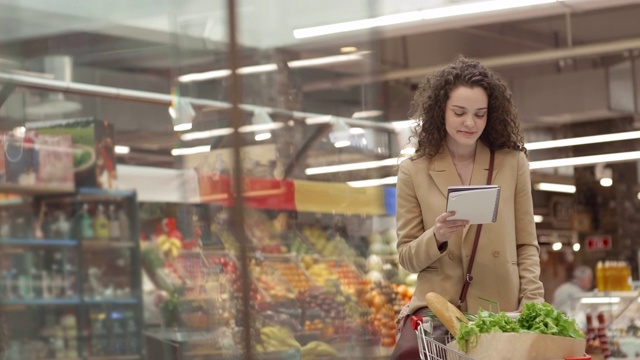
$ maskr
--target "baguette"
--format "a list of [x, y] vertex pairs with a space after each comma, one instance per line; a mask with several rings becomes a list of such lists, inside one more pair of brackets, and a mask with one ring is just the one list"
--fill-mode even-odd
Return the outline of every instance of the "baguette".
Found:
[[459, 309], [437, 293], [430, 292], [425, 295], [426, 302], [428, 307], [454, 337], [457, 337], [460, 322], [468, 323], [469, 321]]

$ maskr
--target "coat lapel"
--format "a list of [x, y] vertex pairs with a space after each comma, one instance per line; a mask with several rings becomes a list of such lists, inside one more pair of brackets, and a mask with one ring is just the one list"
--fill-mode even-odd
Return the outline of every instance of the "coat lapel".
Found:
[[454, 166], [453, 162], [447, 147], [444, 146], [443, 150], [434, 157], [431, 162], [431, 168], [429, 172], [431, 176], [438, 188], [445, 197], [447, 196], [449, 186], [457, 186], [462, 185]]
[[[486, 185], [489, 167], [490, 157], [490, 150], [483, 142], [479, 141], [476, 149], [476, 153], [472, 175], [471, 180], [471, 185]], [[497, 161], [494, 163], [494, 167], [492, 183], [495, 178], [497, 172], [499, 168]]]

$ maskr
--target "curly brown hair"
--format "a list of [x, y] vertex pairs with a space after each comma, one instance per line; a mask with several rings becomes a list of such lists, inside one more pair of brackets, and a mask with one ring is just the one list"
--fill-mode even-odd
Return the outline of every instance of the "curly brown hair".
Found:
[[450, 64], [424, 79], [417, 89], [410, 107], [409, 117], [417, 121], [417, 125], [413, 130], [412, 138], [417, 138], [418, 146], [413, 158], [427, 157], [432, 158], [441, 151], [447, 134], [445, 126], [445, 108], [451, 92], [461, 86], [483, 88], [488, 96], [487, 125], [479, 138], [492, 150], [510, 149], [527, 152], [523, 145], [524, 139], [520, 132], [517, 111], [512, 99], [512, 95], [505, 82], [495, 73], [474, 60], [459, 56]]

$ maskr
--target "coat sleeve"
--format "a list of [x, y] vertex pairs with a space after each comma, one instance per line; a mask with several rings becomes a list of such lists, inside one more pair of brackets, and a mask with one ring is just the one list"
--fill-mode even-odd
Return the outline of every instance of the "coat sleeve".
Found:
[[436, 240], [434, 235], [433, 228], [425, 229], [424, 226], [422, 213], [419, 199], [417, 197], [410, 170], [412, 160], [408, 159], [400, 163], [397, 184], [397, 196], [396, 200], [397, 212], [396, 216], [398, 241], [397, 248], [399, 255], [399, 264], [408, 271], [414, 273], [418, 273], [432, 264], [446, 252], [446, 250], [441, 253], [438, 249]]
[[540, 250], [538, 245], [535, 227], [531, 189], [531, 185], [530, 172], [527, 159], [524, 153], [520, 152], [518, 155], [518, 168], [515, 201], [515, 213], [517, 258], [520, 282], [520, 291], [519, 298], [520, 308], [524, 303], [533, 302], [540, 302], [544, 301], [544, 290], [543, 285], [539, 279], [540, 273], [540, 259], [539, 254]]

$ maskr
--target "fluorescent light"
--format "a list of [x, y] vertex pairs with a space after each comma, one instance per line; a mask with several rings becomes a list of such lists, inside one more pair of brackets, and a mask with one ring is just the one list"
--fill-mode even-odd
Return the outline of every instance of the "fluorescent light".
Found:
[[393, 177], [382, 178], [378, 179], [373, 179], [347, 182], [348, 185], [352, 187], [367, 187], [385, 185], [389, 185], [396, 184], [397, 182], [397, 176], [393, 176]]
[[293, 35], [296, 39], [300, 39], [319, 36], [352, 31], [384, 26], [418, 21], [423, 19], [420, 11], [413, 11], [404, 13], [389, 15], [366, 19], [352, 21], [325, 25], [306, 28], [294, 29]]
[[576, 186], [572, 185], [562, 184], [550, 183], [542, 182], [540, 183], [535, 183], [533, 187], [535, 190], [544, 191], [554, 192], [569, 193], [576, 193]]
[[321, 116], [306, 118], [304, 122], [308, 125], [324, 124], [333, 122], [332, 121], [332, 116], [330, 115], [323, 115], [325, 116]]
[[640, 131], [630, 131], [632, 132], [627, 132], [608, 134], [591, 136], [545, 141], [524, 144], [527, 150], [535, 150], [562, 147], [599, 143], [634, 139], [640, 138]]
[[557, 251], [561, 250], [563, 246], [564, 245], [560, 242], [556, 242], [552, 244], [552, 250]]
[[342, 140], [340, 141], [336, 141], [334, 144], [335, 147], [338, 148], [347, 147], [351, 145], [351, 142], [348, 140]]
[[412, 147], [408, 146], [410, 147], [405, 147], [405, 148], [401, 150], [401, 154], [409, 156], [414, 154], [416, 150], [414, 147]]
[[599, 182], [601, 186], [605, 187], [609, 187], [612, 186], [613, 182], [612, 178], [604, 177], [602, 178], [601, 178]]
[[363, 55], [370, 53], [369, 51], [365, 51], [361, 52], [348, 54], [336, 55], [315, 58], [296, 60], [292, 60], [287, 63], [290, 68], [310, 67], [343, 62], [358, 61], [363, 59]]
[[346, 171], [357, 170], [361, 170], [374, 168], [386, 166], [393, 166], [398, 164], [406, 158], [390, 158], [384, 160], [354, 163], [327, 166], [311, 168], [307, 168], [305, 171], [305, 175], [313, 175], [331, 173]]
[[255, 135], [255, 140], [257, 141], [261, 141], [266, 140], [271, 138], [272, 136], [270, 132], [265, 132], [267, 133], [260, 133]]
[[257, 131], [262, 131], [275, 130], [283, 127], [285, 125], [281, 122], [273, 122], [271, 123], [267, 123], [248, 125], [243, 126], [239, 128], [239, 132], [243, 133]]
[[[361, 51], [361, 52], [346, 54], [306, 59], [293, 60], [286, 63], [291, 68], [297, 68], [318, 66], [328, 64], [355, 61], [359, 61], [363, 59], [363, 55], [370, 53], [370, 51]], [[232, 73], [230, 69], [220, 69], [216, 70], [182, 75], [177, 78], [181, 82], [195, 82], [223, 78], [228, 76]], [[279, 67], [274, 62], [268, 64], [252, 65], [238, 68], [237, 72], [240, 74], [252, 74], [276, 71]]]
[[539, 215], [534, 215], [534, 221], [535, 223], [539, 223], [543, 222], [544, 218], [543, 216]]
[[174, 127], [174, 131], [177, 132], [186, 131], [191, 129], [193, 125], [193, 124], [189, 122], [190, 123], [184, 123], [175, 125]]
[[173, 156], [177, 156], [194, 154], [208, 152], [212, 149], [210, 145], [202, 145], [204, 146], [199, 146], [187, 148], [176, 148], [171, 150], [172, 157]]
[[416, 126], [416, 121], [414, 120], [402, 120], [400, 121], [394, 121], [392, 122], [392, 126], [396, 129], [401, 129], [413, 127], [415, 124]]
[[228, 76], [231, 74], [231, 70], [227, 69], [222, 69], [220, 70], [216, 70], [198, 73], [193, 73], [180, 76], [177, 78], [181, 82], [191, 82], [202, 81], [212, 79], [223, 78]]
[[240, 74], [244, 74], [261, 73], [275, 71], [278, 69], [277, 64], [264, 64], [260, 65], [256, 65], [238, 68], [237, 72]]
[[607, 154], [587, 156], [569, 158], [537, 161], [529, 162], [529, 168], [533, 170], [534, 169], [549, 168], [567, 166], [589, 165], [607, 162], [620, 162], [640, 159], [640, 151], [634, 151], [630, 152], [614, 153]]
[[621, 298], [619, 297], [585, 297], [580, 299], [581, 304], [616, 304], [620, 302]]
[[458, 5], [447, 6], [419, 11], [414, 11], [382, 16], [373, 18], [338, 23], [312, 27], [296, 29], [293, 32], [293, 36], [298, 39], [320, 36], [365, 29], [426, 20], [464, 15], [522, 7], [556, 2], [561, 0], [494, 0], [488, 1], [476, 2]]
[[341, 53], [352, 53], [357, 51], [358, 49], [357, 47], [353, 46], [344, 46], [346, 47], [341, 47], [340, 50]]
[[429, 9], [421, 11], [424, 20], [434, 19], [457, 16], [504, 10], [521, 7], [538, 5], [557, 2], [557, 0], [496, 0], [492, 1], [473, 2], [465, 4], [442, 7], [434, 9]]
[[353, 127], [349, 129], [349, 133], [353, 135], [358, 135], [366, 133], [364, 132], [366, 131], [362, 128], [357, 127]]
[[572, 248], [574, 252], [578, 252], [579, 251], [581, 247], [580, 243], [574, 243], [572, 246]]
[[352, 116], [352, 118], [371, 118], [379, 116], [383, 114], [383, 110], [362, 110], [364, 111], [359, 111], [355, 112]]
[[181, 141], [190, 141], [199, 139], [203, 139], [221, 136], [225, 136], [234, 132], [234, 128], [219, 128], [221, 129], [216, 129], [203, 131], [193, 132], [182, 134], [180, 136]]
[[130, 148], [129, 146], [115, 145], [114, 150], [116, 154], [127, 154], [130, 152]]

